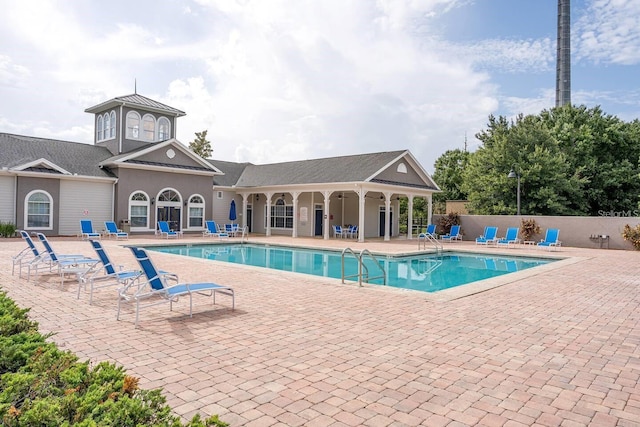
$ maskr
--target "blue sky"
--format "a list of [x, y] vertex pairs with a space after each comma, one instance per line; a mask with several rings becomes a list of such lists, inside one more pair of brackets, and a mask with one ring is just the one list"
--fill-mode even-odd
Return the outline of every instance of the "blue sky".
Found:
[[[478, 148], [474, 135], [485, 127], [490, 114], [512, 117], [520, 113], [534, 114], [554, 106], [557, 0], [186, 0], [92, 1], [0, 0], [0, 132], [93, 143], [93, 120], [84, 109], [117, 96], [132, 94], [137, 80], [137, 92], [188, 113], [178, 123], [178, 139], [188, 145], [195, 133], [207, 129], [216, 159], [265, 163], [408, 148], [430, 173], [437, 158], [448, 149], [463, 148], [466, 134], [469, 150]], [[600, 105], [604, 112], [628, 121], [640, 118], [640, 0], [572, 0], [572, 102], [590, 107]]]

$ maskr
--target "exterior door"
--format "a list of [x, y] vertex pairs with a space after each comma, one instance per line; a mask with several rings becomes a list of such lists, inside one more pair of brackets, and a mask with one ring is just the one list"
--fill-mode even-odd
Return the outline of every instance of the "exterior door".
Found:
[[252, 228], [252, 205], [250, 204], [248, 205], [247, 206], [246, 219], [246, 223], [248, 232], [252, 232], [253, 231]]
[[[382, 208], [379, 213], [379, 235], [380, 237], [384, 237], [385, 233], [386, 215], [384, 208]], [[393, 211], [391, 211], [390, 214], [390, 224], [389, 237], [393, 236]]]
[[314, 236], [322, 236], [323, 234], [323, 225], [324, 219], [323, 210], [321, 206], [322, 205], [316, 205], [315, 210], [315, 219], [314, 232]]
[[169, 206], [157, 207], [157, 221], [167, 221], [171, 229], [175, 231], [179, 231], [181, 229], [180, 224], [180, 217], [181, 209], [177, 207]]

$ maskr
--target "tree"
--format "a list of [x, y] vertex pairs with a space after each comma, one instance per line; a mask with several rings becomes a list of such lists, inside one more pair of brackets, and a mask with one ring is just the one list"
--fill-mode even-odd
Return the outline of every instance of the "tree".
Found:
[[476, 136], [484, 144], [470, 157], [467, 167], [463, 173], [462, 191], [468, 195], [470, 211], [476, 214], [515, 214], [517, 210], [516, 204], [517, 192], [515, 179], [508, 178], [508, 172], [512, 169], [521, 177], [521, 213], [525, 215], [579, 215], [584, 213], [586, 206], [583, 197], [586, 180], [581, 174], [582, 168], [573, 168], [554, 137], [543, 123], [539, 116], [521, 115], [509, 123], [506, 118], [490, 116], [487, 130], [480, 131]]
[[444, 205], [447, 200], [467, 200], [467, 193], [463, 191], [462, 187], [463, 181], [463, 172], [469, 161], [471, 153], [458, 149], [447, 151], [438, 158], [435, 163], [435, 169], [432, 177], [443, 192], [434, 194], [433, 199], [436, 211], [440, 212], [444, 212]]
[[590, 182], [584, 193], [586, 206], [585, 215], [598, 215], [603, 212], [616, 211], [628, 211], [636, 208], [640, 199], [639, 161], [640, 157], [640, 122], [636, 120], [630, 123], [625, 123], [616, 117], [604, 114], [599, 107], [588, 109], [584, 106], [574, 107], [570, 105], [541, 112], [541, 119], [554, 137], [565, 154], [572, 168], [581, 170], [581, 175]]
[[211, 143], [206, 138], [208, 130], [203, 130], [205, 131], [195, 133], [196, 137], [189, 145], [190, 149], [201, 157], [205, 159], [209, 158], [212, 153]]

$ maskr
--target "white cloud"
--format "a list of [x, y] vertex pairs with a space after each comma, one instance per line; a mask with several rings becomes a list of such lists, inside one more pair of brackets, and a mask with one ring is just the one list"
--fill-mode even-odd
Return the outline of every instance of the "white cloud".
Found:
[[591, 61], [596, 63], [600, 62], [627, 65], [640, 63], [640, 3], [636, 0], [594, 0], [576, 23], [572, 32], [572, 37], [575, 41], [575, 52], [577, 59]]

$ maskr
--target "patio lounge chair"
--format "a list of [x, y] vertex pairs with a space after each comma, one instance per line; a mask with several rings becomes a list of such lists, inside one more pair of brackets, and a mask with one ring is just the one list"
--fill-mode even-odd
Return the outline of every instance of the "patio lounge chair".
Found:
[[113, 221], [105, 221], [105, 227], [106, 233], [109, 238], [113, 237], [112, 236], [116, 238], [116, 240], [122, 238], [127, 240], [129, 236], [128, 233], [118, 229], [116, 223]]
[[[21, 277], [23, 261], [28, 268], [32, 266], [37, 269], [44, 265], [48, 266], [50, 270], [53, 268], [51, 259], [49, 255], [46, 251], [42, 252], [37, 248], [30, 235], [25, 230], [17, 230], [25, 241], [27, 243], [28, 247], [12, 258], [13, 262], [12, 275], [14, 274], [15, 264], [19, 265], [19, 277]], [[82, 258], [84, 255], [58, 255], [62, 258]]]
[[421, 234], [424, 238], [424, 235], [429, 235], [435, 238], [437, 238], [436, 233], [436, 225], [434, 224], [429, 224], [424, 232], [420, 233], [419, 236], [420, 238]]
[[209, 237], [228, 238], [229, 234], [225, 231], [220, 231], [217, 226], [216, 222], [211, 220], [212, 221], [205, 221], [206, 227], [206, 228], [203, 232], [203, 237]]
[[561, 242], [558, 240], [559, 234], [559, 229], [547, 229], [546, 231], [544, 240], [542, 240], [536, 245], [540, 248], [546, 248], [550, 251], [556, 249], [561, 246]]
[[[85, 275], [90, 273], [98, 267], [100, 260], [92, 258], [85, 257], [81, 255], [58, 255], [53, 249], [50, 243], [45, 235], [41, 233], [36, 233], [39, 239], [46, 249], [49, 259], [44, 261], [44, 265], [48, 267], [51, 273], [55, 267], [61, 278], [61, 286], [63, 286], [65, 275], [70, 274], [75, 274], [78, 281], [81, 281]], [[40, 267], [40, 262], [33, 265], [29, 264], [28, 279], [30, 278], [31, 268], [33, 267], [36, 275]]]
[[476, 244], [480, 244], [484, 245], [495, 244], [498, 239], [497, 240], [497, 235], [498, 227], [490, 226], [489, 226], [485, 228], [484, 235], [477, 238], [476, 239]]
[[462, 235], [460, 232], [460, 225], [453, 225], [449, 233], [441, 236], [441, 240], [451, 242], [455, 240], [462, 240]]
[[92, 224], [92, 221], [88, 219], [82, 219], [84, 220], [80, 220], [81, 230], [81, 237], [83, 240], [92, 238], [99, 239], [101, 238], [101, 234], [95, 231]]
[[510, 247], [513, 243], [513, 245], [517, 244], [521, 241], [518, 236], [519, 232], [519, 227], [508, 227], [505, 237], [497, 240], [497, 246], [505, 246]]
[[[139, 312], [142, 307], [140, 302], [151, 299], [161, 299], [143, 306], [145, 307], [168, 302], [171, 310], [173, 302], [177, 302], [180, 296], [188, 296], [190, 301], [189, 315], [192, 317], [193, 294], [204, 294], [212, 297], [214, 305], [216, 292], [232, 297], [232, 311], [235, 307], [235, 296], [234, 291], [231, 287], [210, 283], [178, 283], [177, 276], [173, 275], [165, 275], [158, 271], [144, 249], [135, 247], [130, 247], [144, 274], [146, 281], [140, 280], [123, 287], [119, 292], [117, 320], [119, 320], [121, 305], [123, 301], [136, 302], [136, 312], [135, 327], [137, 327], [139, 319]], [[177, 282], [170, 286], [169, 280]]]
[[171, 230], [167, 221], [158, 221], [158, 224], [160, 233], [160, 237], [164, 237], [168, 239], [168, 238], [173, 237], [178, 238], [182, 236], [182, 231], [177, 231]]
[[79, 281], [78, 286], [77, 298], [80, 299], [80, 292], [83, 286], [86, 288], [89, 284], [89, 304], [92, 304], [93, 290], [116, 285], [126, 285], [138, 279], [143, 273], [137, 270], [122, 270], [121, 266], [117, 271], [101, 243], [96, 240], [89, 240], [102, 264], [102, 269], [96, 269], [90, 274], [85, 276]]

